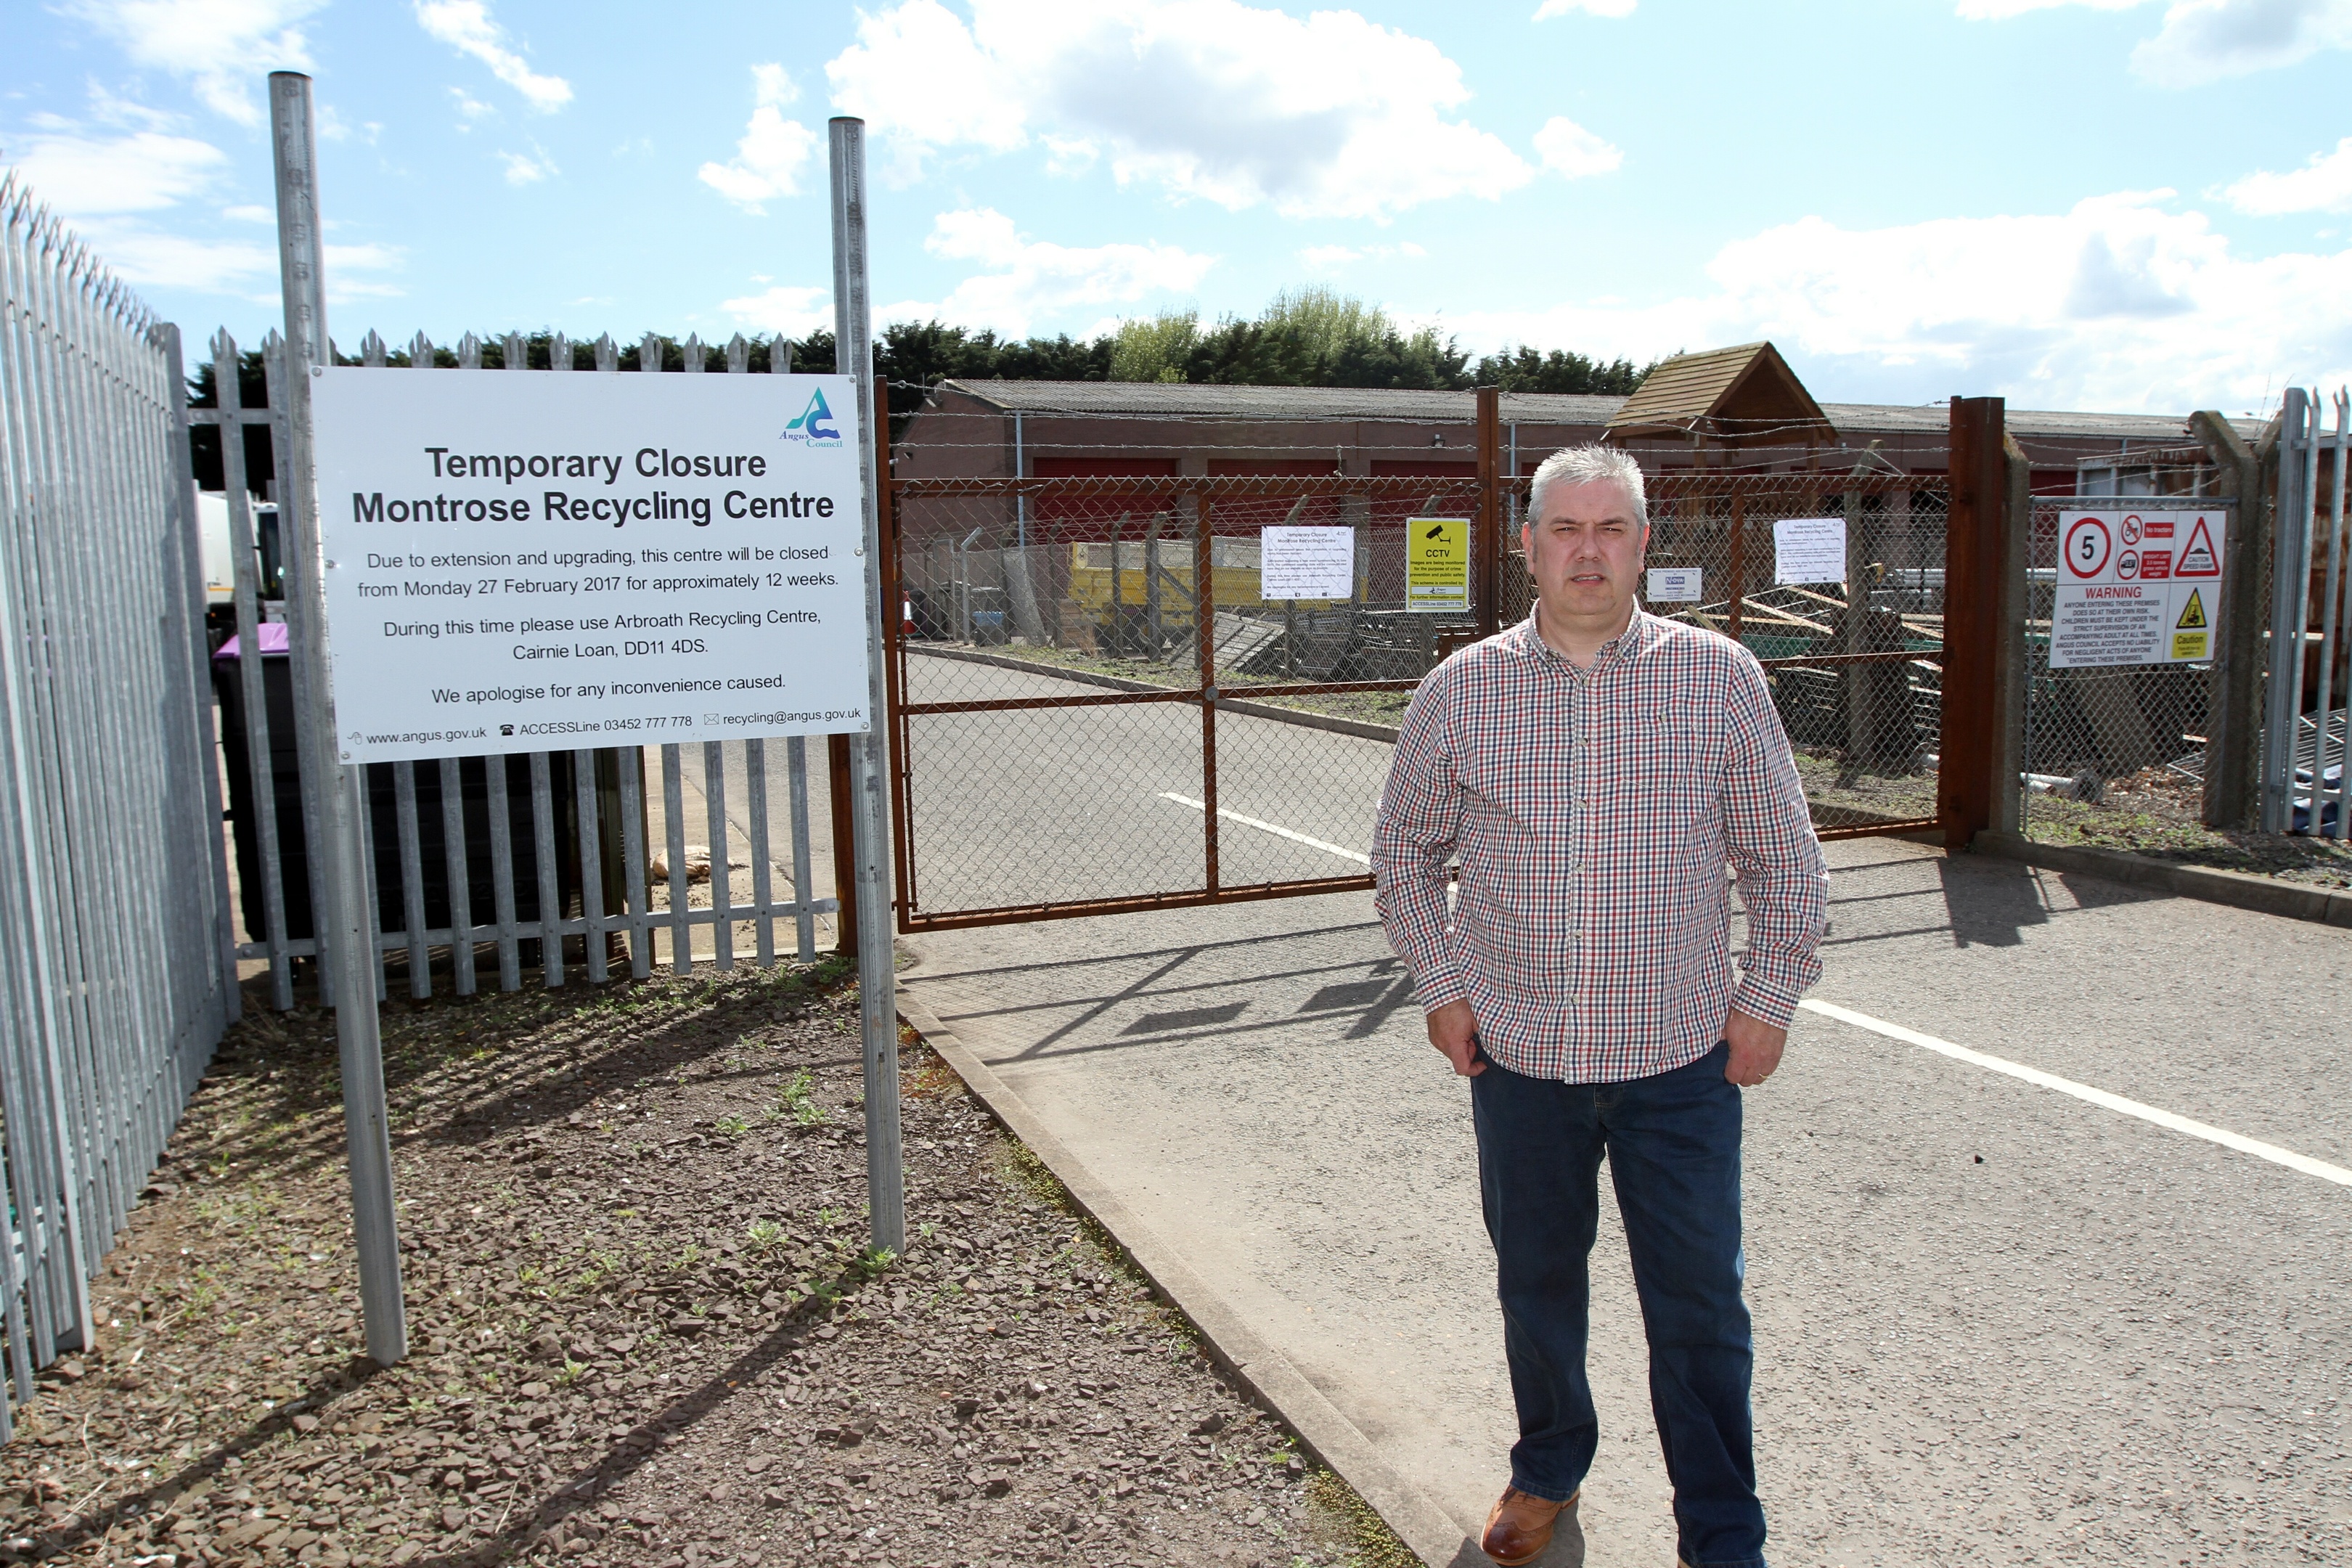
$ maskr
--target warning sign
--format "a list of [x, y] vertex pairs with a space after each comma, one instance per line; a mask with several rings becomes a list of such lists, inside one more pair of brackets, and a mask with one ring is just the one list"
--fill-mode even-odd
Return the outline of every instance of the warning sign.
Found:
[[2173, 660], [2202, 660], [2210, 658], [2210, 632], [2200, 589], [2192, 588], [2174, 625], [2175, 628], [2171, 642]]
[[[2228, 515], [2218, 512], [2062, 513], [2056, 588], [2051, 625], [2050, 666], [2054, 668], [2201, 662], [2212, 658], [2212, 608], [2218, 602]], [[2149, 549], [2147, 541], [2166, 542]]]
[[1469, 606], [1469, 521], [1461, 519], [1416, 518], [1407, 521], [1407, 610], [1426, 613], [1467, 613]]
[[2192, 526], [2175, 574], [2181, 578], [2196, 577], [2218, 579], [2221, 572], [2205, 516], [2199, 516]]

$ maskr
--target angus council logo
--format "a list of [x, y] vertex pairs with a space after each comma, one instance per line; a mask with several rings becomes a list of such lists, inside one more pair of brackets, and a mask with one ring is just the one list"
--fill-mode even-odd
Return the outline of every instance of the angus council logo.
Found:
[[840, 441], [841, 434], [832, 423], [834, 416], [820, 390], [813, 391], [811, 401], [803, 412], [785, 427], [781, 438], [793, 441]]

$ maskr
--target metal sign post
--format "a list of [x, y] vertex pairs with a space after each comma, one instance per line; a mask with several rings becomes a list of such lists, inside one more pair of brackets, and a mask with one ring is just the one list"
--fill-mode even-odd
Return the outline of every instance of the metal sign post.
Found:
[[[883, 433], [866, 429], [861, 444], [865, 580], [867, 591], [868, 724], [850, 741], [866, 1121], [872, 1244], [898, 1254], [905, 1251], [904, 1176], [900, 1123], [886, 736], [887, 679], [885, 655], [885, 577], [875, 456]], [[864, 121], [838, 117], [829, 122], [836, 338], [836, 373], [856, 378], [861, 426], [878, 416], [874, 391], [865, 204]]]
[[358, 1258], [368, 1355], [385, 1367], [405, 1359], [407, 1344], [378, 1017], [376, 960], [366, 901], [367, 875], [360, 832], [365, 773], [341, 760], [329, 676], [310, 405], [311, 377], [322, 374], [331, 353], [326, 330], [316, 173], [316, 136], [310, 78], [296, 72], [273, 72], [269, 82], [285, 327], [291, 483], [280, 502], [281, 517], [290, 521], [287, 582], [295, 612], [293, 657], [310, 667], [297, 698], [310, 709], [304, 731], [312, 742], [305, 771], [333, 786], [320, 792], [326, 904], [316, 928], [328, 943], [320, 967], [332, 967]]

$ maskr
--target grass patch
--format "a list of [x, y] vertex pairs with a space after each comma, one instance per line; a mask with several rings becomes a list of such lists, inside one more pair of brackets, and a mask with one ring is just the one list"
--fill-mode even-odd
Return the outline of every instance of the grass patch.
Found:
[[1346, 1568], [1420, 1568], [1420, 1560], [1346, 1481], [1328, 1468], [1312, 1468], [1306, 1482], [1310, 1516], [1320, 1531], [1331, 1538]]

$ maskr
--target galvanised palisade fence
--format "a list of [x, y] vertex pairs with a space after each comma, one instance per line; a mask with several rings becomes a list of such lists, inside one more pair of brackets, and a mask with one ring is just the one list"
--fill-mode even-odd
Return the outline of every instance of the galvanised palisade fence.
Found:
[[2278, 520], [2272, 587], [2270, 654], [2261, 793], [2261, 826], [2267, 832], [2303, 832], [2340, 839], [2352, 836], [2352, 794], [2347, 790], [2347, 697], [2352, 695], [2347, 645], [2352, 645], [2352, 620], [2346, 615], [2347, 468], [2352, 466], [2352, 390], [2339, 389], [2333, 397], [2335, 429], [2325, 429], [2326, 406], [2316, 388], [2288, 387], [2282, 399]]
[[[562, 985], [577, 973], [601, 984], [620, 965], [642, 977], [659, 961], [684, 973], [698, 955], [730, 969], [739, 953], [765, 967], [778, 959], [780, 923], [798, 961], [815, 957], [819, 917], [838, 915], [838, 900], [816, 896], [806, 741], [792, 736], [773, 758], [763, 742], [592, 749], [372, 764], [362, 809], [375, 944], [417, 999], [432, 995], [438, 972], [457, 995], [477, 991], [478, 961], [495, 962], [500, 989]], [[224, 425], [223, 460], [235, 569], [236, 645], [217, 657], [233, 770], [242, 770], [236, 843], [246, 935], [236, 955], [268, 962], [274, 1005], [293, 1005], [298, 964], [320, 959], [318, 881], [310, 846], [319, 842], [320, 787], [305, 768], [310, 737], [284, 732], [315, 710], [303, 689], [314, 629], [302, 624], [299, 595], [266, 602], [241, 442], [226, 434], [241, 423], [270, 422], [279, 497], [299, 495], [289, 472], [283, 340], [273, 331], [262, 345], [268, 406], [239, 407], [237, 346], [224, 331], [213, 342], [217, 405], [189, 417]], [[469, 332], [450, 353], [420, 335], [396, 352], [371, 331], [361, 346], [361, 363], [462, 374], [532, 369], [533, 344], [517, 333], [488, 347]], [[559, 333], [539, 342], [540, 373], [620, 374], [625, 357], [608, 337], [577, 346]], [[640, 370], [702, 372], [711, 353], [693, 336], [679, 344], [648, 334], [635, 355]], [[282, 531], [287, 574], [318, 570], [303, 554], [304, 529]], [[750, 372], [754, 350], [740, 334], [722, 352], [728, 372]], [[781, 339], [761, 357], [788, 370], [790, 349]], [[331, 1003], [331, 965], [316, 964], [322, 999]], [[278, 634], [266, 617], [283, 614], [289, 624]]]
[[[203, 692], [204, 600], [178, 338], [11, 177], [0, 177], [0, 1092], [11, 1225], [0, 1243], [8, 1366], [19, 1401], [31, 1396], [33, 1371], [93, 1339], [87, 1281], [114, 1240], [237, 1004], [227, 945], [218, 782]], [[14, 1429], [6, 1400], [0, 1400], [0, 1438]]]

